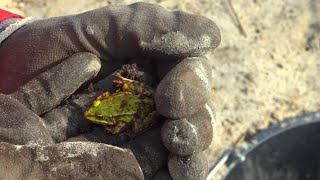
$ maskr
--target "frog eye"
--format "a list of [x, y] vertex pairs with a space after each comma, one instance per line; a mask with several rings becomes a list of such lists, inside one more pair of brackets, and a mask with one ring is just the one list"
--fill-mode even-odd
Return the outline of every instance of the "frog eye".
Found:
[[96, 114], [96, 117], [99, 119], [103, 119], [103, 115], [101, 114]]

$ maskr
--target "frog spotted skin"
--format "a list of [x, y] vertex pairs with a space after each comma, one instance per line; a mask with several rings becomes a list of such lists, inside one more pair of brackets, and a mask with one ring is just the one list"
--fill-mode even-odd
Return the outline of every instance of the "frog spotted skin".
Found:
[[153, 98], [154, 90], [150, 87], [140, 82], [125, 78], [118, 74], [117, 78], [114, 82], [115, 86], [122, 89], [110, 94], [108, 91], [102, 94], [94, 101], [92, 106], [84, 114], [85, 118], [94, 123], [105, 125], [107, 131], [113, 134], [118, 134], [122, 132], [126, 129], [131, 134], [137, 134], [142, 131], [146, 128], [150, 126], [159, 116], [154, 107], [155, 106]]

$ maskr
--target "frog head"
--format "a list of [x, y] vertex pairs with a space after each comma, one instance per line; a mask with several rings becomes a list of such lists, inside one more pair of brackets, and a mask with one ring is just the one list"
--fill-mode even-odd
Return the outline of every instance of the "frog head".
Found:
[[84, 117], [88, 120], [94, 123], [106, 125], [114, 125], [116, 122], [111, 119], [113, 118], [109, 118], [110, 116], [110, 112], [105, 110], [103, 101], [102, 101], [98, 99], [96, 100], [95, 100], [90, 108], [84, 113]]

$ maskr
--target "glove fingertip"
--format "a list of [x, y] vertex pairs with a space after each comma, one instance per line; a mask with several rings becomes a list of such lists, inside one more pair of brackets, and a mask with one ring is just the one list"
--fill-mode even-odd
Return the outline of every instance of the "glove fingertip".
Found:
[[190, 116], [199, 110], [210, 99], [211, 95], [211, 88], [212, 80], [211, 69], [208, 65], [205, 58], [199, 57], [195, 57], [191, 58], [187, 58], [178, 64], [170, 71], [166, 75], [157, 87], [155, 95], [156, 108], [162, 115], [172, 119], [177, 119], [186, 117]]
[[206, 158], [203, 153], [200, 153], [189, 156], [180, 156], [171, 154], [169, 157], [168, 163], [168, 167], [171, 177], [176, 180], [187, 180], [202, 179], [206, 179], [206, 178], [208, 174], [208, 162]]
[[212, 124], [214, 120], [212, 109], [209, 107], [208, 103], [201, 108], [198, 112], [190, 117], [182, 119], [176, 120], [167, 120], [162, 127], [161, 132], [162, 141], [165, 147], [172, 153], [177, 154], [182, 156], [186, 156], [203, 151], [208, 148], [212, 141], [213, 135], [213, 128]]

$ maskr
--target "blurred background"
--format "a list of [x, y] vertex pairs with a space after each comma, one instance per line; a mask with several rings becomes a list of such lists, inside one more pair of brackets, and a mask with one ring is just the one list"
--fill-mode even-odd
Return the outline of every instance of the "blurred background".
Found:
[[[282, 121], [286, 118], [295, 116], [310, 112], [320, 111], [320, 0], [306, 0], [302, 1], [292, 0], [233, 0], [144, 0], [146, 2], [159, 4], [171, 10], [182, 10], [187, 12], [204, 16], [216, 22], [221, 31], [222, 41], [217, 49], [207, 55], [211, 62], [213, 73], [213, 83], [212, 99], [215, 105], [216, 119], [213, 142], [206, 153], [211, 164], [227, 149], [235, 147], [239, 144], [239, 140], [244, 140], [249, 138], [259, 131]], [[129, 4], [138, 1], [130, 0], [1, 0], [0, 7], [23, 15], [38, 18], [43, 18], [78, 13], [112, 4]]]

